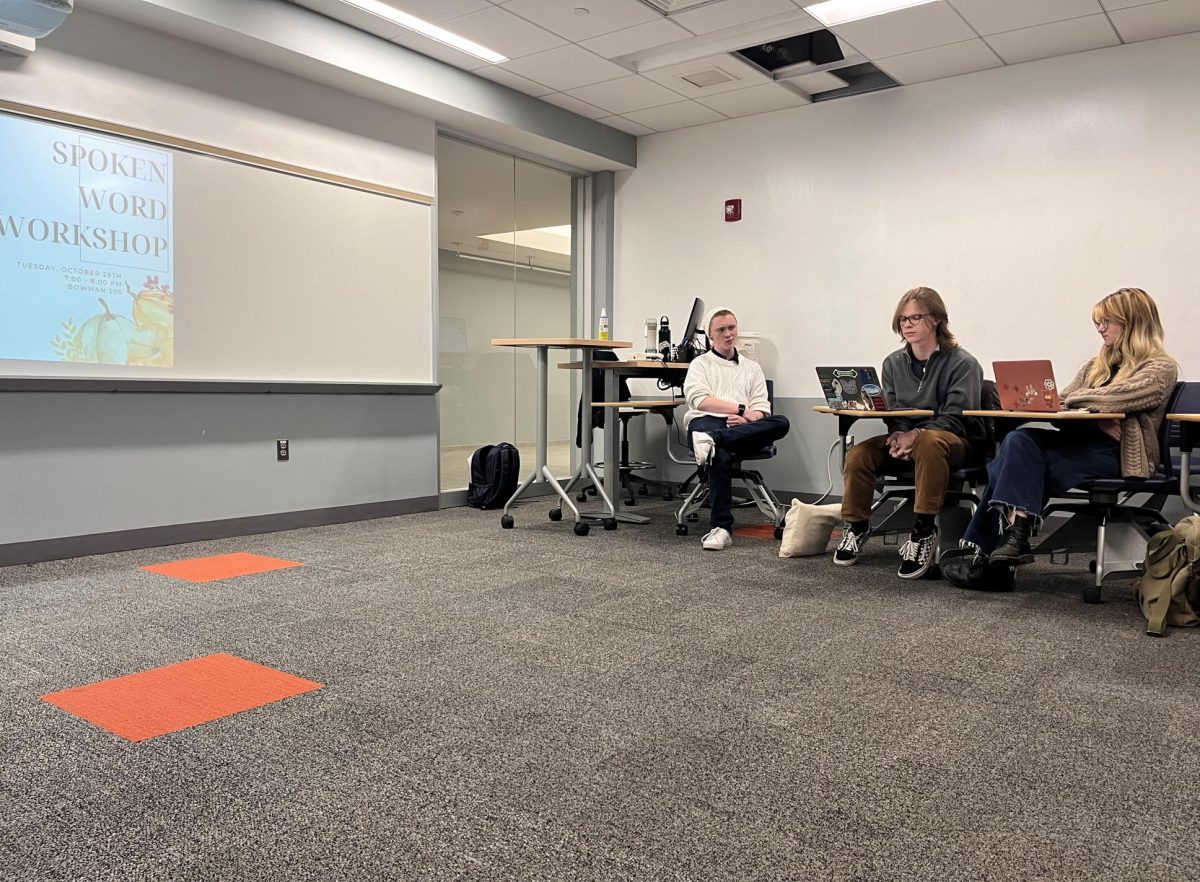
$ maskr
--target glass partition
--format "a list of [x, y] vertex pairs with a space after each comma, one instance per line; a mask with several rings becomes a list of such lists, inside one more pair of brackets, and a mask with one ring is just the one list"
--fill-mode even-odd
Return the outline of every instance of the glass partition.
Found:
[[[438, 175], [439, 361], [441, 440], [441, 491], [464, 490], [469, 479], [469, 454], [484, 444], [508, 441], [520, 448], [523, 476], [535, 461], [536, 354], [532, 349], [503, 349], [490, 346], [493, 337], [575, 337], [571, 274], [572, 179], [569, 174], [442, 136], [438, 142]], [[557, 369], [572, 353], [551, 350], [549, 384], [549, 466], [558, 477], [571, 475], [574, 449], [575, 405], [572, 400], [573, 372]]]

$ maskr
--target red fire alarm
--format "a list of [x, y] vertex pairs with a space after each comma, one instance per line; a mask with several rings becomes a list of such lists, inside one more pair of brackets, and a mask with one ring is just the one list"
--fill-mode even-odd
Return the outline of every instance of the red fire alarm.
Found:
[[730, 199], [725, 201], [725, 222], [732, 222], [739, 221], [742, 216], [742, 199]]

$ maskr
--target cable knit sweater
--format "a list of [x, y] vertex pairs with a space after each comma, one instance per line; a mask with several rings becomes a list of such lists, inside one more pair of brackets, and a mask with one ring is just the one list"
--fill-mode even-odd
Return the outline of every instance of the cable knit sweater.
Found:
[[1178, 376], [1178, 364], [1166, 355], [1149, 358], [1137, 367], [1127, 378], [1098, 388], [1085, 386], [1087, 376], [1095, 359], [1086, 362], [1071, 382], [1060, 393], [1065, 406], [1103, 412], [1121, 412], [1126, 414], [1121, 427], [1121, 460], [1123, 477], [1148, 477], [1154, 474], [1159, 464], [1159, 449], [1158, 434]]
[[736, 362], [722, 358], [713, 351], [708, 351], [690, 363], [684, 385], [684, 396], [688, 407], [684, 419], [685, 426], [699, 416], [713, 415], [724, 417], [728, 414], [714, 414], [700, 410], [699, 403], [709, 396], [719, 399], [746, 405], [747, 410], [758, 410], [765, 414], [771, 413], [764, 373], [756, 361], [739, 355]]

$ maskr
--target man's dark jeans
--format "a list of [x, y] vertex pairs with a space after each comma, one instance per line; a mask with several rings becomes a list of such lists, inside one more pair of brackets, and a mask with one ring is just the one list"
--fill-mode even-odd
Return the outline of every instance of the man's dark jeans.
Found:
[[743, 456], [759, 452], [787, 434], [790, 428], [788, 419], [781, 415], [769, 415], [757, 421], [734, 427], [727, 427], [725, 417], [703, 416], [693, 419], [688, 427], [688, 447], [692, 448], [692, 435], [696, 432], [707, 432], [714, 440], [713, 456], [708, 466], [708, 499], [711, 510], [710, 525], [732, 531], [734, 521], [732, 513], [732, 473], [733, 462]]

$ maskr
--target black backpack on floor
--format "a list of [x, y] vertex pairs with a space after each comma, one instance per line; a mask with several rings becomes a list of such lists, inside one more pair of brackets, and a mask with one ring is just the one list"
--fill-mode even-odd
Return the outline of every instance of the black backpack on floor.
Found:
[[486, 445], [476, 450], [472, 455], [470, 465], [471, 473], [467, 501], [470, 506], [483, 509], [502, 508], [518, 487], [520, 464], [519, 450], [505, 441], [495, 445]]

